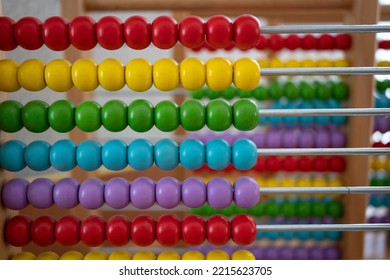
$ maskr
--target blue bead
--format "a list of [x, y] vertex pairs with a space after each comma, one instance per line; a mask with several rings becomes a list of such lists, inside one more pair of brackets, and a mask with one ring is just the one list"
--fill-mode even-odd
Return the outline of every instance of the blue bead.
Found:
[[288, 240], [292, 240], [294, 237], [294, 232], [280, 232], [280, 235], [283, 239]]
[[304, 232], [295, 232], [295, 236], [299, 239], [302, 240], [306, 240], [310, 238], [310, 232], [302, 231]]
[[100, 143], [94, 140], [86, 140], [82, 142], [81, 142], [77, 148], [76, 155], [76, 160], [79, 167], [84, 170], [89, 171], [93, 171], [97, 169], [102, 165], [102, 161], [101, 157], [102, 153], [102, 148]]
[[[316, 116], [315, 118], [314, 116], [315, 123], [318, 125], [328, 125], [331, 121], [330, 116]], [[327, 108], [327, 103], [319, 100], [315, 100], [314, 103], [314, 107], [317, 109]]]
[[[346, 116], [332, 116], [330, 117], [331, 123], [332, 123], [338, 126], [345, 125], [347, 122], [348, 121], [348, 117]], [[328, 108], [341, 108], [341, 102], [334, 99], [328, 99], [326, 103]]]
[[110, 170], [115, 170], [115, 171], [124, 169], [127, 165], [128, 164], [127, 155], [127, 147], [126, 143], [120, 140], [110, 140], [103, 145], [102, 150], [102, 162], [105, 167]]
[[153, 164], [154, 162], [153, 150], [153, 146], [151, 142], [147, 140], [143, 139], [138, 139], [136, 140], [131, 142], [128, 148], [128, 162], [130, 166], [136, 170], [140, 170], [141, 171], [149, 169]]
[[254, 167], [257, 161], [257, 148], [255, 144], [251, 140], [242, 138], [237, 140], [233, 143], [232, 150], [232, 162], [235, 167], [239, 170], [248, 170]]
[[200, 141], [196, 139], [186, 139], [181, 143], [180, 148], [180, 162], [183, 167], [187, 169], [194, 170], [201, 168], [204, 164], [205, 160], [205, 148], [204, 144]]
[[179, 163], [179, 147], [176, 142], [170, 139], [162, 139], [157, 142], [154, 147], [154, 153], [155, 163], [157, 167], [163, 170], [171, 170], [177, 167]]
[[222, 170], [224, 169], [230, 164], [231, 160], [231, 148], [229, 144], [226, 140], [218, 138], [209, 141], [206, 146], [206, 161], [209, 167], [214, 170]]
[[[278, 116], [270, 116], [269, 118], [268, 116], [266, 120], [268, 124], [272, 126], [276, 126], [282, 124], [282, 117]], [[282, 109], [282, 108], [281, 104], [277, 101], [274, 101], [270, 108], [271, 109]]]
[[256, 233], [256, 239], [259, 240], [265, 238], [266, 238], [266, 233], [264, 232], [259, 231], [257, 232]]
[[27, 166], [30, 168], [35, 171], [43, 171], [51, 167], [50, 158], [50, 144], [44, 141], [35, 141], [33, 142], [32, 142], [25, 148], [24, 153], [24, 160]]
[[326, 232], [326, 238], [328, 238], [328, 239], [336, 241], [341, 239], [341, 232], [337, 231], [333, 231], [331, 232]]
[[[298, 122], [302, 125], [310, 126], [311, 125], [314, 123], [314, 117], [312, 116], [299, 116], [298, 118]], [[307, 101], [302, 101], [298, 108], [301, 109], [311, 109], [313, 108], [313, 104], [311, 102]]]
[[321, 231], [317, 231], [315, 232], [311, 232], [311, 237], [315, 240], [319, 241], [324, 240], [326, 236], [325, 232]]
[[68, 171], [72, 169], [76, 166], [76, 145], [73, 141], [66, 139], [62, 139], [64, 140], [60, 140], [53, 144], [50, 150], [50, 162], [53, 167], [57, 170], [62, 171]]
[[275, 240], [279, 238], [280, 237], [280, 233], [278, 232], [267, 232], [266, 234], [267, 238], [271, 240]]
[[24, 159], [24, 150], [26, 146], [24, 143], [18, 140], [10, 140], [12, 141], [5, 142], [0, 148], [0, 163], [2, 167], [6, 170], [14, 172], [19, 171], [25, 168], [26, 166]]

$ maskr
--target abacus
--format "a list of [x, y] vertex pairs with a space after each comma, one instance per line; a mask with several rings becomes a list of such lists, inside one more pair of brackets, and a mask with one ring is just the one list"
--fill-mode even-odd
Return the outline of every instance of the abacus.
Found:
[[[43, 62], [35, 58], [19, 62], [10, 59], [0, 60], [0, 91], [9, 92], [10, 100], [0, 103], [0, 130], [12, 134], [24, 129], [31, 133], [42, 133], [50, 129], [64, 138], [51, 144], [43, 139], [28, 143], [15, 139], [4, 139], [0, 149], [0, 163], [6, 179], [2, 187], [2, 203], [8, 210], [2, 210], [1, 223], [7, 245], [1, 243], [2, 258], [25, 259], [159, 259], [235, 260], [274, 259], [340, 259], [340, 250], [332, 245], [308, 248], [299, 246], [265, 247], [254, 244], [256, 239], [296, 238], [303, 240], [341, 239], [339, 233], [344, 230], [342, 258], [361, 258], [362, 231], [389, 231], [389, 223], [364, 223], [364, 210], [353, 216], [351, 211], [365, 206], [365, 197], [357, 194], [390, 194], [388, 186], [367, 187], [368, 156], [390, 154], [389, 148], [369, 147], [369, 135], [349, 140], [349, 146], [345, 149], [345, 134], [370, 130], [370, 116], [388, 116], [390, 108], [372, 108], [372, 75], [390, 74], [389, 67], [372, 67], [375, 44], [373, 33], [390, 31], [390, 27], [376, 25], [374, 1], [349, 1], [348, 12], [353, 19], [352, 25], [298, 26], [260, 26], [259, 19], [244, 12], [233, 20], [226, 16], [237, 16], [237, 12], [248, 8], [250, 13], [272, 17], [272, 4], [251, 1], [229, 4], [229, 11], [219, 10], [226, 2], [198, 3], [196, 9], [184, 1], [99, 1], [63, 1], [64, 17], [51, 17], [42, 22], [32, 16], [16, 20], [5, 17], [0, 18], [1, 51], [10, 51], [18, 47], [33, 51], [45, 46], [54, 51], [65, 51], [65, 58]], [[204, 60], [194, 57], [184, 58], [184, 47], [192, 51], [237, 50], [247, 51], [251, 49], [279, 51], [283, 48], [328, 51], [334, 49], [355, 52], [350, 68], [347, 61], [289, 62], [281, 65], [277, 63], [264, 67], [264, 62], [246, 56], [235, 60], [219, 57]], [[254, 176], [258, 171], [270, 173], [282, 169], [287, 172], [330, 171], [338, 173], [345, 171], [346, 184], [314, 182], [312, 186], [280, 187], [271, 181], [266, 189]], [[161, 50], [175, 49], [174, 58], [162, 58], [153, 63], [144, 58], [135, 58], [128, 61], [107, 57], [99, 63], [89, 58], [80, 58], [82, 51], [92, 50], [98, 46], [111, 52], [125, 46], [129, 51], [142, 50], [152, 46]], [[150, 22], [141, 16], [132, 16], [123, 21], [114, 16], [105, 16], [95, 22], [91, 17], [81, 15], [88, 11], [112, 9], [148, 10], [152, 7], [159, 10], [168, 8], [175, 11], [174, 16], [159, 16]], [[175, 136], [175, 140], [165, 137], [156, 141], [137, 137], [128, 143], [115, 137], [105, 141], [94, 140], [90, 135], [102, 128], [113, 133], [125, 131], [130, 126], [132, 133], [145, 133], [154, 129]], [[344, 101], [349, 97], [353, 108], [341, 108], [340, 103], [329, 102], [329, 109], [317, 104], [296, 104], [299, 109], [277, 104], [271, 108], [261, 108], [248, 96], [259, 100], [279, 100], [284, 95], [290, 102], [299, 98]], [[327, 75], [349, 76], [350, 81], [303, 83], [298, 87], [290, 81], [280, 85], [276, 79], [266, 86], [259, 81], [265, 77], [288, 76]], [[348, 208], [346, 222], [339, 223], [341, 203], [328, 197], [314, 201], [269, 200], [265, 211], [260, 196], [301, 195], [346, 195], [344, 203]], [[314, 10], [306, 20], [334, 13], [343, 21], [341, 9], [347, 10], [337, 1], [327, 1], [328, 11], [320, 12], [320, 8], [304, 1], [281, 1], [283, 7], [293, 6], [292, 19], [305, 6]], [[24, 104], [12, 99], [12, 93], [21, 89], [34, 92], [47, 88], [54, 92], [68, 92], [65, 98], [49, 104], [41, 100], [33, 100]], [[283, 119], [292, 126], [298, 124], [309, 127], [315, 120], [330, 127], [318, 127], [314, 132], [303, 129], [294, 141], [295, 130], [284, 127], [285, 140], [274, 131], [268, 131], [266, 136], [252, 132], [262, 121], [277, 127]], [[32, 180], [13, 178], [10, 172], [19, 172], [26, 168], [39, 172], [52, 168], [61, 172], [58, 178], [45, 178], [41, 176]], [[171, 100], [163, 100], [154, 105], [142, 94], [153, 87], [160, 92], [180, 92]], [[109, 102], [97, 103], [89, 93], [99, 88], [109, 92]], [[118, 91], [141, 96], [129, 104], [122, 100]], [[224, 140], [220, 134], [233, 127], [242, 133]], [[205, 141], [197, 132], [206, 128], [216, 134]], [[183, 99], [183, 90], [190, 90], [194, 98], [207, 97], [214, 100]], [[350, 120], [348, 132], [337, 130], [347, 122], [345, 116], [364, 116]], [[124, 247], [113, 252], [92, 248], [103, 246]], [[299, 224], [296, 218], [307, 218], [313, 213], [316, 220]], [[136, 246], [136, 253], [129, 254], [127, 244]], [[193, 207], [190, 215], [176, 208]], [[276, 220], [263, 221], [263, 211]], [[368, 50], [368, 55], [360, 55], [357, 46]], [[203, 172], [213, 174], [213, 178], [202, 179]], [[181, 129], [190, 132], [193, 137], [186, 138]], [[357, 97], [357, 88], [368, 93]], [[103, 207], [110, 207], [109, 211], [95, 212]], [[343, 155], [363, 156], [343, 159]], [[10, 215], [10, 210], [19, 211], [18, 215]], [[281, 211], [286, 219], [277, 219]], [[152, 212], [138, 214], [139, 209]], [[265, 137], [264, 146], [257, 144]], [[127, 207], [131, 207], [132, 212], [121, 210]], [[23, 247], [23, 252], [17, 252], [16, 247]], [[192, 246], [179, 253], [184, 246]], [[316, 37], [311, 33], [324, 33]], [[330, 129], [335, 136], [329, 137]], [[203, 19], [190, 13], [208, 18]], [[225, 101], [238, 97], [232, 102]]]

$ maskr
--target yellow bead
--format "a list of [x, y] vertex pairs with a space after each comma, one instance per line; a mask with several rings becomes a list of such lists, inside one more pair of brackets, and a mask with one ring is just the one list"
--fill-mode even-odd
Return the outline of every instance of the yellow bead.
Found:
[[157, 260], [180, 260], [180, 256], [177, 252], [171, 251], [165, 251], [161, 253], [160, 253], [157, 258]]
[[315, 61], [314, 61], [311, 59], [306, 59], [301, 62], [301, 67], [309, 68], [313, 68], [317, 66], [316, 65]]
[[274, 57], [270, 59], [269, 66], [271, 68], [282, 68], [284, 67], [284, 63], [278, 58], [276, 57]]
[[90, 252], [88, 253], [84, 256], [84, 260], [107, 260], [107, 256], [104, 252], [98, 251], [94, 251], [96, 252]]
[[155, 260], [156, 258], [155, 254], [153, 252], [149, 251], [140, 251], [136, 253], [135, 253], [133, 257], [133, 260]]
[[268, 177], [265, 183], [266, 188], [267, 187], [278, 187], [280, 186], [280, 182], [277, 178], [273, 177]]
[[261, 59], [257, 60], [257, 61], [260, 66], [260, 68], [265, 68], [269, 67], [269, 61], [265, 59]]
[[246, 250], [237, 250], [239, 251], [235, 251], [232, 255], [231, 260], [255, 260], [255, 257], [250, 251]]
[[92, 91], [96, 89], [99, 85], [97, 71], [98, 67], [95, 61], [88, 59], [83, 58], [78, 60], [72, 65], [71, 72], [72, 79], [74, 86], [80, 90], [85, 91]]
[[83, 260], [84, 256], [79, 252], [77, 251], [68, 251], [66, 252], [61, 255], [60, 260]]
[[296, 181], [297, 180], [295, 180], [290, 177], [285, 177], [281, 182], [281, 186], [284, 187], [295, 187]]
[[46, 66], [45, 69], [45, 81], [48, 87], [54, 91], [60, 92], [64, 92], [70, 90], [73, 85], [71, 77], [71, 65], [69, 61], [62, 59], [51, 60]]
[[225, 251], [221, 250], [211, 250], [206, 256], [206, 260], [230, 260], [230, 258], [228, 254]]
[[204, 260], [205, 258], [205, 256], [200, 252], [195, 250], [191, 250], [186, 252], [182, 255], [182, 260]]
[[182, 87], [188, 90], [196, 90], [201, 88], [204, 86], [206, 79], [206, 72], [205, 65], [203, 61], [197, 58], [185, 58], [180, 64], [180, 80]]
[[217, 58], [212, 58], [207, 61], [206, 66], [206, 82], [208, 87], [214, 90], [219, 91], [227, 89], [231, 85], [233, 76], [233, 69], [232, 64], [229, 60], [224, 58], [216, 57]]
[[333, 178], [328, 180], [328, 185], [331, 187], [339, 187], [343, 185], [342, 180], [338, 177]]
[[375, 170], [373, 171], [378, 171], [383, 168], [384, 168], [385, 164], [385, 163], [381, 161], [381, 159], [377, 156], [373, 158], [370, 165], [371, 169]]
[[13, 92], [19, 90], [21, 86], [20, 85], [17, 78], [18, 64], [16, 61], [8, 59], [3, 59], [5, 60], [0, 60], [0, 91], [9, 92]]
[[390, 173], [390, 156], [387, 156], [385, 161], [384, 166], [385, 170]]
[[39, 91], [45, 88], [46, 86], [44, 77], [45, 65], [43, 61], [36, 59], [30, 59], [25, 61], [19, 66], [17, 74], [18, 80], [20, 86], [27, 90], [32, 91]]
[[109, 91], [117, 91], [123, 88], [125, 84], [125, 80], [124, 67], [121, 61], [113, 58], [103, 60], [98, 67], [98, 78], [100, 86], [105, 89]]
[[36, 260], [57, 260], [59, 259], [59, 255], [57, 253], [50, 251], [46, 251], [48, 252], [44, 252], [40, 254], [36, 257]]
[[121, 250], [119, 250], [114, 252], [109, 255], [108, 260], [131, 260], [132, 258], [131, 254], [128, 252]]
[[390, 65], [390, 61], [379, 61], [377, 64], [378, 67], [389, 67]]
[[130, 60], [126, 66], [125, 73], [126, 83], [129, 88], [134, 91], [139, 92], [147, 91], [153, 85], [152, 74], [152, 65], [148, 60], [139, 58], [141, 59], [136, 59]]
[[26, 251], [22, 252], [21, 252], [14, 255], [11, 259], [14, 260], [35, 260], [36, 258], [36, 257], [33, 253]]
[[317, 61], [317, 67], [332, 67], [332, 61], [331, 61], [327, 59], [321, 59]]
[[234, 68], [233, 79], [234, 84], [237, 88], [245, 91], [249, 91], [255, 89], [258, 85], [260, 81], [260, 67], [258, 63], [254, 60], [249, 58], [242, 58], [237, 60], [234, 64]]
[[299, 68], [301, 66], [300, 62], [294, 59], [291, 59], [287, 61], [285, 65], [285, 67], [292, 68]]
[[156, 88], [162, 91], [168, 91], [173, 90], [177, 88], [179, 84], [179, 68], [177, 63], [174, 59], [166, 58], [165, 59], [161, 59], [156, 62], [153, 66], [153, 82]]
[[333, 61], [334, 68], [335, 67], [349, 67], [350, 65], [349, 60], [345, 59], [340, 59]]
[[296, 184], [298, 188], [299, 187], [310, 187], [311, 185], [311, 180], [308, 178], [302, 177], [298, 179]]

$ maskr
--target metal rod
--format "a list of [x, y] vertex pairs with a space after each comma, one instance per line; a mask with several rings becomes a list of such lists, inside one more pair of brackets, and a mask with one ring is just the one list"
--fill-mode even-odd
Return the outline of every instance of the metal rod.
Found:
[[261, 76], [268, 76], [291, 75], [383, 75], [390, 74], [390, 67], [321, 67], [307, 68], [304, 67], [300, 68], [261, 68]]
[[272, 156], [301, 155], [359, 155], [363, 156], [372, 155], [385, 155], [390, 154], [390, 148], [262, 148], [257, 150], [258, 155], [263, 156]]
[[273, 194], [390, 194], [390, 187], [386, 186], [374, 186], [376, 187], [368, 186], [341, 186], [339, 187], [266, 187], [261, 189], [261, 194], [268, 194], [266, 195]]
[[257, 231], [266, 232], [290, 232], [295, 231], [293, 232], [302, 231], [390, 231], [390, 224], [377, 224], [305, 224], [283, 225], [257, 225], [256, 228]]
[[390, 115], [390, 108], [336, 108], [336, 109], [333, 108], [329, 109], [259, 109], [259, 115], [262, 116], [373, 116], [386, 115]]
[[263, 26], [261, 29], [262, 34], [273, 34], [306, 33], [375, 33], [390, 32], [390, 25], [286, 25], [284, 26]]

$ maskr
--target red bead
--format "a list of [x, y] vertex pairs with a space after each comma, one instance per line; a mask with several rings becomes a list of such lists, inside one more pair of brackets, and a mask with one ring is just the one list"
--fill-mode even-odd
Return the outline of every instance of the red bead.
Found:
[[166, 214], [168, 215], [163, 215], [158, 218], [156, 225], [156, 238], [159, 243], [163, 246], [172, 246], [176, 245], [179, 241], [181, 236], [181, 226], [179, 218], [177, 216]]
[[280, 171], [281, 167], [281, 162], [279, 158], [275, 156], [271, 156], [266, 158], [265, 159], [265, 165], [268, 171], [271, 172], [276, 172]]
[[293, 172], [297, 170], [297, 161], [294, 157], [290, 156], [286, 156], [283, 160], [283, 169], [286, 171]]
[[330, 171], [335, 172], [344, 172], [346, 167], [346, 165], [345, 158], [341, 156], [333, 156], [328, 159], [328, 164]]
[[52, 217], [48, 216], [41, 216], [31, 223], [31, 238], [33, 242], [39, 246], [48, 246], [54, 243], [56, 239], [55, 238], [55, 221]]
[[191, 215], [184, 218], [181, 224], [181, 232], [182, 238], [185, 243], [186, 244], [190, 246], [196, 246], [200, 245], [205, 241], [206, 237], [206, 223], [202, 217], [195, 215]]
[[96, 24], [96, 35], [98, 43], [105, 49], [110, 50], [115, 50], [120, 48], [124, 44], [123, 25], [121, 21], [118, 17], [112, 16], [105, 16], [100, 19]]
[[64, 216], [57, 221], [55, 228], [55, 236], [57, 241], [61, 244], [67, 246], [72, 246], [76, 244], [80, 241], [80, 220], [77, 218], [73, 216]]
[[34, 17], [24, 17], [17, 21], [14, 27], [14, 37], [18, 45], [25, 49], [30, 50], [36, 50], [43, 46], [42, 29], [42, 24], [40, 20]]
[[328, 160], [323, 156], [316, 156], [313, 161], [314, 170], [319, 172], [323, 172], [328, 170]]
[[303, 156], [299, 158], [298, 163], [298, 167], [299, 171], [305, 172], [310, 171], [312, 171], [313, 167], [313, 166], [312, 162], [310, 158], [306, 156]]
[[125, 41], [128, 46], [133, 49], [139, 50], [147, 48], [151, 42], [151, 26], [147, 19], [141, 16], [132, 16], [127, 19], [123, 24], [124, 34]]
[[272, 34], [268, 39], [268, 45], [270, 49], [274, 51], [278, 51], [282, 49], [284, 46], [284, 39], [281, 35], [277, 34]]
[[258, 19], [252, 15], [241, 15], [236, 18], [233, 25], [233, 40], [237, 48], [243, 50], [247, 50], [252, 48], [256, 46], [259, 42], [260, 38], [261, 28], [260, 23]]
[[209, 18], [206, 23], [206, 40], [211, 47], [218, 49], [224, 48], [230, 44], [233, 40], [233, 26], [232, 22], [228, 17], [221, 15], [217, 15]]
[[210, 217], [207, 221], [207, 238], [210, 244], [217, 246], [223, 245], [225, 244], [230, 240], [231, 236], [231, 226], [229, 221], [225, 216], [217, 214]]
[[117, 246], [122, 246], [128, 243], [130, 239], [131, 228], [131, 224], [128, 218], [124, 216], [120, 215], [116, 216], [114, 216], [110, 218], [107, 222], [106, 229], [106, 237], [107, 239], [112, 245]]
[[322, 34], [318, 37], [317, 48], [320, 50], [330, 50], [334, 49], [334, 45], [335, 41], [333, 36], [329, 34]]
[[6, 17], [2, 16], [4, 17], [0, 17], [0, 39], [1, 37], [0, 44], [0, 50], [5, 51], [10, 51], [16, 48], [17, 44], [14, 38], [14, 30], [13, 32], [14, 26], [14, 22], [12, 18]]
[[265, 161], [262, 157], [258, 157], [256, 164], [254, 168], [256, 171], [260, 172], [264, 172], [266, 169]]
[[21, 247], [27, 245], [31, 240], [30, 234], [31, 222], [30, 218], [26, 216], [20, 215], [18, 215], [13, 217], [6, 223], [5, 230], [5, 240], [10, 244], [13, 246]]
[[351, 35], [347, 34], [337, 34], [335, 37], [335, 49], [346, 50], [351, 48], [352, 40]]
[[88, 246], [92, 247], [96, 247], [101, 245], [105, 240], [105, 221], [100, 217], [92, 215], [92, 216], [87, 217], [86, 219], [82, 221], [80, 229], [80, 238], [83, 243]]
[[260, 50], [264, 50], [268, 48], [269, 47], [268, 44], [268, 37], [264, 36], [265, 35], [260, 35], [259, 41], [257, 45], [256, 44], [256, 49]]
[[53, 16], [45, 20], [42, 26], [42, 32], [43, 40], [46, 46], [50, 49], [56, 51], [62, 51], [68, 48], [70, 44], [69, 35], [69, 31], [68, 29], [69, 25], [67, 21], [63, 18], [58, 16]]
[[69, 36], [71, 44], [77, 49], [82, 50], [88, 50], [92, 49], [96, 46], [97, 42], [96, 33], [96, 24], [93, 18], [86, 16], [78, 16], [71, 21], [69, 25]]
[[132, 221], [131, 230], [131, 237], [134, 243], [139, 246], [148, 246], [152, 244], [155, 240], [155, 222], [151, 216], [143, 215], [139, 215]]
[[285, 45], [287, 49], [291, 50], [295, 50], [299, 48], [301, 44], [301, 39], [298, 35], [294, 34], [289, 34], [285, 39]]
[[390, 40], [381, 40], [383, 41], [379, 41], [378, 44], [378, 48], [382, 49], [386, 49], [386, 50], [390, 49]]
[[304, 50], [312, 50], [317, 48], [317, 40], [313, 35], [309, 34], [305, 35], [301, 38], [301, 48]]
[[191, 48], [197, 48], [201, 46], [205, 40], [205, 24], [202, 18], [195, 16], [188, 16], [183, 19], [180, 23], [179, 28], [179, 40], [184, 47]]
[[235, 43], [233, 42], [232, 41], [229, 45], [224, 48], [224, 50], [228, 51], [232, 50], [235, 46]]
[[169, 49], [175, 46], [178, 40], [178, 25], [176, 21], [172, 17], [168, 16], [158, 16], [152, 23], [151, 27], [152, 41], [154, 45], [158, 48], [163, 49]]
[[236, 244], [241, 245], [249, 245], [253, 243], [255, 241], [256, 237], [256, 223], [252, 216], [242, 214], [241, 214], [234, 216], [231, 222], [232, 238], [232, 239]]
[[202, 44], [203, 48], [205, 48], [209, 51], [211, 52], [216, 51], [216, 48], [213, 47], [205, 41], [203, 45]]
[[381, 148], [385, 147], [385, 144], [383, 142], [379, 141], [380, 142], [374, 142], [372, 146], [376, 148]]

